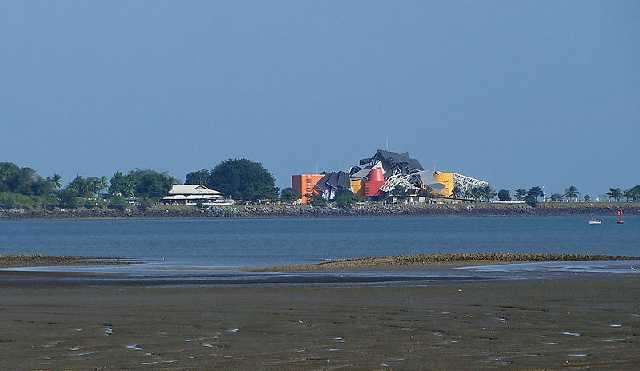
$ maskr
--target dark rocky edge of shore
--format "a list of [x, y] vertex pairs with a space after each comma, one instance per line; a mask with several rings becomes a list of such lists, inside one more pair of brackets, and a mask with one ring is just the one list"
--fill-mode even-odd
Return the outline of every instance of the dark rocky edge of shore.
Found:
[[339, 208], [284, 205], [241, 205], [216, 207], [206, 210], [195, 207], [156, 206], [143, 210], [134, 209], [120, 210], [107, 209], [39, 210], [26, 210], [22, 209], [0, 210], [0, 218], [22, 219], [27, 218], [68, 218], [159, 217], [193, 217], [238, 218], [290, 217], [336, 217], [359, 216], [443, 216], [447, 215], [472, 216], [550, 216], [573, 215], [613, 215], [617, 208], [622, 208], [627, 215], [640, 215], [640, 203], [543, 203], [534, 208], [523, 204], [502, 204], [480, 203], [448, 204], [399, 204], [387, 205], [379, 203], [370, 203], [343, 209]]
[[254, 272], [294, 272], [317, 271], [330, 271], [365, 268], [387, 268], [409, 266], [452, 265], [520, 263], [533, 262], [569, 261], [607, 261], [640, 260], [640, 257], [600, 255], [562, 254], [518, 253], [453, 253], [451, 254], [423, 254], [403, 256], [368, 257], [353, 259], [329, 261], [316, 264], [303, 264], [251, 269], [247, 271]]
[[44, 266], [58, 266], [62, 265], [66, 266], [73, 265], [123, 265], [134, 264], [135, 262], [131, 260], [119, 258], [95, 257], [61, 256], [51, 256], [35, 254], [33, 255], [0, 255], [0, 268], [21, 267]]

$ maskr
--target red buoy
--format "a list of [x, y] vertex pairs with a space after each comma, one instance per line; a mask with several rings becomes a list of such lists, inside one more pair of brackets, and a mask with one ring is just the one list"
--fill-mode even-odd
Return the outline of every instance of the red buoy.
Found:
[[620, 208], [619, 207], [616, 211], [616, 223], [619, 224], [624, 224], [624, 219], [623, 221], [624, 214], [623, 210]]

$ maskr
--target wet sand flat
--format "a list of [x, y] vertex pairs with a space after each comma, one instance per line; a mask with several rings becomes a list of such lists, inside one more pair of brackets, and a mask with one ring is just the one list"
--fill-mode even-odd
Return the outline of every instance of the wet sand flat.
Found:
[[556, 280], [427, 283], [423, 285], [266, 285], [148, 287], [132, 285], [89, 286], [84, 285], [8, 283], [0, 278], [0, 369], [88, 369], [92, 368], [207, 369], [502, 369], [565, 369], [580, 368], [613, 369], [637, 369], [640, 362], [640, 278], [631, 276], [592, 275]]

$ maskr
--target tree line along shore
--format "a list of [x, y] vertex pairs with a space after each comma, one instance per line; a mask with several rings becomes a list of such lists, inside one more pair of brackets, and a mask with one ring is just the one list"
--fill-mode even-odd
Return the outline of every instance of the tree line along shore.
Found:
[[[164, 205], [159, 201], [168, 194], [172, 186], [182, 181], [166, 173], [148, 169], [136, 169], [125, 173], [118, 171], [111, 177], [76, 176], [72, 181], [63, 186], [61, 175], [42, 177], [33, 169], [8, 162], [0, 162], [0, 217], [88, 217], [131, 216], [229, 216], [233, 217], [355, 215], [445, 215], [449, 214], [476, 215], [494, 214], [501, 215], [547, 215], [581, 213], [606, 213], [619, 207], [634, 214], [640, 205], [640, 185], [624, 190], [618, 187], [610, 188], [602, 202], [580, 192], [576, 186], [570, 186], [561, 193], [545, 194], [541, 186], [511, 190], [503, 189], [497, 191], [488, 186], [470, 190], [465, 198], [445, 198], [432, 196], [425, 205], [406, 205], [381, 201], [366, 201], [353, 194], [342, 194], [330, 202], [316, 195], [309, 206], [296, 205], [300, 196], [292, 188], [278, 189], [272, 174], [259, 163], [244, 159], [230, 159], [222, 162], [210, 170], [202, 169], [186, 174], [184, 184], [205, 185], [237, 201], [238, 205], [230, 206], [216, 206], [214, 210], [200, 207], [180, 207]], [[503, 202], [516, 201], [516, 204], [496, 204], [494, 200]]]

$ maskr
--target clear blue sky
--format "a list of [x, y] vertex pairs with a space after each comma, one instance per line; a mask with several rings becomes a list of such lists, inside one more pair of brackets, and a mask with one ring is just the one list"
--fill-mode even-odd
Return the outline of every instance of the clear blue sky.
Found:
[[345, 168], [383, 146], [388, 136], [391, 150], [408, 151], [428, 168], [452, 170], [489, 180], [496, 188], [544, 185], [550, 193], [575, 183], [584, 193], [601, 194], [610, 186], [628, 186], [640, 183], [638, 145], [640, 138], [640, 1], [369, 1], [41, 1], [5, 0], [0, 3], [0, 160], [36, 168], [43, 176], [58, 172], [68, 180], [77, 174], [92, 176], [139, 168], [156, 168], [183, 179], [188, 171], [210, 167], [227, 158], [244, 157], [262, 162], [277, 178], [279, 187], [287, 186], [293, 173]]

